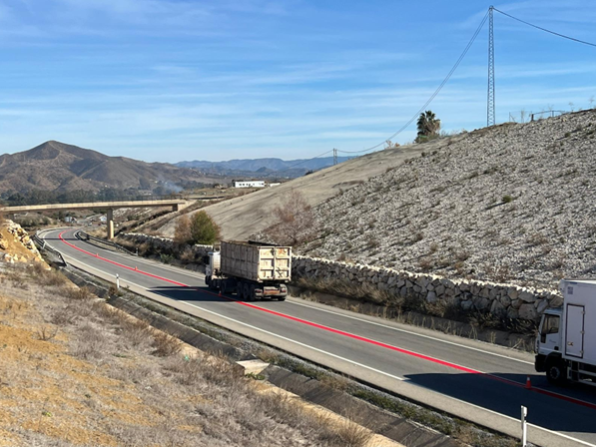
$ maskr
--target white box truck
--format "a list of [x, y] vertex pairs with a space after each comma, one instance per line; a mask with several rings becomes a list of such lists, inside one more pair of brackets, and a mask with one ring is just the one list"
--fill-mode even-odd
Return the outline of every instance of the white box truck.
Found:
[[224, 293], [236, 293], [239, 299], [250, 301], [267, 297], [284, 301], [287, 295], [287, 285], [291, 280], [291, 247], [253, 242], [223, 241], [219, 252], [215, 251], [209, 254], [209, 264], [206, 269], [206, 283], [210, 289], [220, 291]]
[[579, 382], [596, 386], [596, 281], [584, 280], [561, 280], [560, 287], [563, 297], [563, 305], [559, 308], [546, 310], [542, 317], [536, 342], [535, 370], [539, 372], [546, 372], [548, 381], [555, 384], [563, 384], [568, 381]]

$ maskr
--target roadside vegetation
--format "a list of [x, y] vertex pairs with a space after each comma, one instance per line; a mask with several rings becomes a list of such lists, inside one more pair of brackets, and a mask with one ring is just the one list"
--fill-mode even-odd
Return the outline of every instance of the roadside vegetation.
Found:
[[13, 267], [2, 265], [0, 304], [0, 440], [0, 446], [137, 446], [141, 445], [178, 446], [244, 446], [248, 445], [279, 446], [365, 446], [370, 439], [370, 433], [359, 430], [349, 421], [338, 422], [304, 410], [286, 395], [264, 392], [253, 380], [243, 377], [234, 366], [221, 358], [208, 356], [106, 304], [83, 288], [76, 288], [59, 273], [39, 267]]
[[178, 219], [176, 223], [174, 239], [176, 243], [180, 245], [189, 244], [195, 244], [210, 245], [220, 240], [221, 236], [219, 227], [210, 217], [205, 211], [201, 210], [191, 216], [184, 214]]
[[434, 139], [439, 138], [440, 134], [439, 133], [441, 126], [441, 122], [431, 110], [428, 110], [422, 113], [421, 113], [417, 121], [417, 132], [416, 143], [422, 143], [427, 142]]

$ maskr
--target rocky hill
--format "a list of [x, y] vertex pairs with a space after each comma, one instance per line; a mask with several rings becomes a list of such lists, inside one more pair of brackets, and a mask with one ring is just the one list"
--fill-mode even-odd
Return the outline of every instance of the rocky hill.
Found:
[[211, 183], [215, 181], [207, 177], [201, 170], [186, 169], [163, 163], [147, 163], [123, 157], [110, 157], [95, 151], [53, 141], [49, 141], [28, 151], [0, 156], [0, 192], [11, 191], [25, 192], [34, 189], [49, 191], [97, 190], [107, 187], [123, 189], [128, 188], [152, 189], [161, 184], [179, 185], [184, 182], [200, 182]]
[[421, 272], [433, 272], [450, 277], [464, 277], [555, 288], [561, 277], [596, 277], [596, 203], [593, 195], [596, 188], [596, 111], [592, 110], [524, 124], [509, 123], [419, 145], [424, 152], [412, 159], [338, 195], [316, 208], [320, 236], [301, 250], [311, 255]]

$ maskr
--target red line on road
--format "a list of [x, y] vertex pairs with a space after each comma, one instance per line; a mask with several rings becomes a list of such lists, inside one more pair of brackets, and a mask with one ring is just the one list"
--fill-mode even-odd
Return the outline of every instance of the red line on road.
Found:
[[[248, 303], [236, 300], [207, 290], [197, 289], [204, 293], [207, 293], [222, 299], [283, 318], [360, 341], [421, 359], [457, 370], [471, 374], [479, 375], [520, 388], [524, 388], [525, 384], [446, 361], [391, 345], [347, 332], [295, 317]], [[94, 254], [66, 241], [63, 236], [66, 230], [59, 234], [59, 239], [68, 246], [78, 251], [108, 263], [136, 273], [186, 288], [190, 287], [189, 285], [175, 281], [134, 268], [125, 265], [102, 257], [98, 254]], [[539, 388], [532, 387], [528, 390], [548, 396], [593, 409], [596, 409], [596, 404], [584, 401]]]

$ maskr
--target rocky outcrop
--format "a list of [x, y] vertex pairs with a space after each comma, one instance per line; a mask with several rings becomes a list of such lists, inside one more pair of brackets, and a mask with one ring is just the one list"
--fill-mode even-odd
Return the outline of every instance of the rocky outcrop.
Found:
[[44, 262], [37, 248], [26, 231], [18, 224], [10, 220], [5, 220], [0, 226], [0, 259], [7, 263], [24, 262]]

